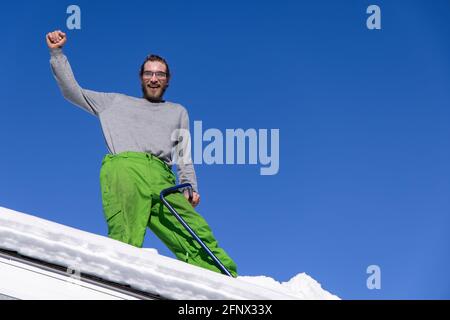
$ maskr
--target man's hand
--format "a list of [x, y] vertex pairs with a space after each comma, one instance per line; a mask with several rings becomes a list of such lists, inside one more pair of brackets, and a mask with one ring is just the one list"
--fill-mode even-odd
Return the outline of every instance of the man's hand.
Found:
[[47, 34], [46, 37], [47, 44], [50, 49], [61, 48], [66, 44], [67, 38], [65, 33], [59, 30], [57, 30]]
[[[190, 202], [193, 207], [195, 207], [199, 204], [200, 200], [200, 195], [194, 191], [193, 192], [192, 202], [191, 200]], [[184, 192], [185, 197], [189, 200], [189, 192], [187, 191]]]

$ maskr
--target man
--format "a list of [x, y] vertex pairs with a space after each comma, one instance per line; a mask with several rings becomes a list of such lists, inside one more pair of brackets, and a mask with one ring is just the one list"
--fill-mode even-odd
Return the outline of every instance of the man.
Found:
[[100, 174], [103, 208], [108, 227], [109, 237], [137, 247], [142, 247], [147, 226], [165, 243], [178, 259], [213, 271], [220, 272], [212, 260], [161, 202], [159, 198], [160, 191], [175, 184], [176, 178], [171, 168], [174, 150], [184, 155], [183, 161], [177, 162], [177, 172], [180, 183], [191, 183], [193, 187], [193, 196], [190, 204], [188, 200], [188, 194], [179, 192], [167, 196], [167, 200], [180, 214], [217, 257], [233, 275], [237, 275], [235, 263], [218, 245], [207, 223], [194, 209], [200, 200], [195, 172], [186, 143], [182, 144], [182, 135], [174, 139], [174, 133], [189, 129], [189, 119], [187, 111], [183, 106], [163, 100], [163, 95], [169, 84], [170, 74], [167, 62], [161, 57], [153, 55], [147, 57], [140, 69], [140, 76], [143, 98], [137, 98], [121, 94], [97, 92], [81, 88], [75, 79], [67, 58], [61, 51], [67, 40], [66, 34], [58, 30], [45, 35], [51, 56], [50, 62], [53, 73], [64, 97], [71, 102], [99, 118], [109, 152], [103, 159]]

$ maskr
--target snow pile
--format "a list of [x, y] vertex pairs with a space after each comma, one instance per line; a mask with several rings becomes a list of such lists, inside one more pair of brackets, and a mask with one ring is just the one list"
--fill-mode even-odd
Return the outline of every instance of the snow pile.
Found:
[[141, 249], [101, 236], [82, 231], [15, 211], [0, 206], [0, 248], [17, 252], [22, 255], [69, 268], [107, 280], [122, 284], [129, 285], [137, 289], [172, 299], [249, 299], [259, 300], [272, 299], [340, 299], [322, 289], [319, 283], [304, 273], [299, 274], [287, 282], [280, 283], [268, 277], [260, 276], [256, 277], [244, 276], [232, 278], [173, 259], [159, 255], [156, 249]]
[[308, 275], [304, 273], [298, 274], [288, 281], [280, 283], [272, 278], [264, 276], [239, 276], [238, 279], [257, 285], [269, 288], [285, 293], [287, 295], [292, 295], [296, 296], [296, 299], [309, 300], [336, 300], [340, 299], [336, 296], [323, 289], [319, 283]]

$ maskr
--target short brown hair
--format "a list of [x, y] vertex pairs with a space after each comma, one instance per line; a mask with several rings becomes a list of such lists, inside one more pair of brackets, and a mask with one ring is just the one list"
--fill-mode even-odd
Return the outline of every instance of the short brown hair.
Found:
[[163, 58], [159, 56], [154, 54], [151, 54], [147, 56], [145, 60], [142, 64], [140, 70], [140, 77], [142, 77], [144, 70], [145, 63], [149, 61], [158, 61], [164, 64], [165, 64], [166, 68], [167, 79], [171, 78], [170, 77], [170, 73], [169, 66], [166, 60]]

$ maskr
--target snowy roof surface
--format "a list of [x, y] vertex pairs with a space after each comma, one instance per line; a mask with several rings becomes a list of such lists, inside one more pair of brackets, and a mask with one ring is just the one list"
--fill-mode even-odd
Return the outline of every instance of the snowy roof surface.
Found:
[[0, 207], [0, 249], [13, 251], [23, 256], [65, 267], [112, 282], [129, 286], [138, 290], [170, 299], [252, 299], [256, 300], [277, 299], [340, 299], [321, 288], [320, 284], [304, 273], [300, 273], [287, 282], [280, 283], [271, 278], [263, 276], [241, 276], [233, 278], [194, 266], [178, 260], [160, 255], [155, 249], [141, 249], [101, 236], [79, 230], [5, 208]]

